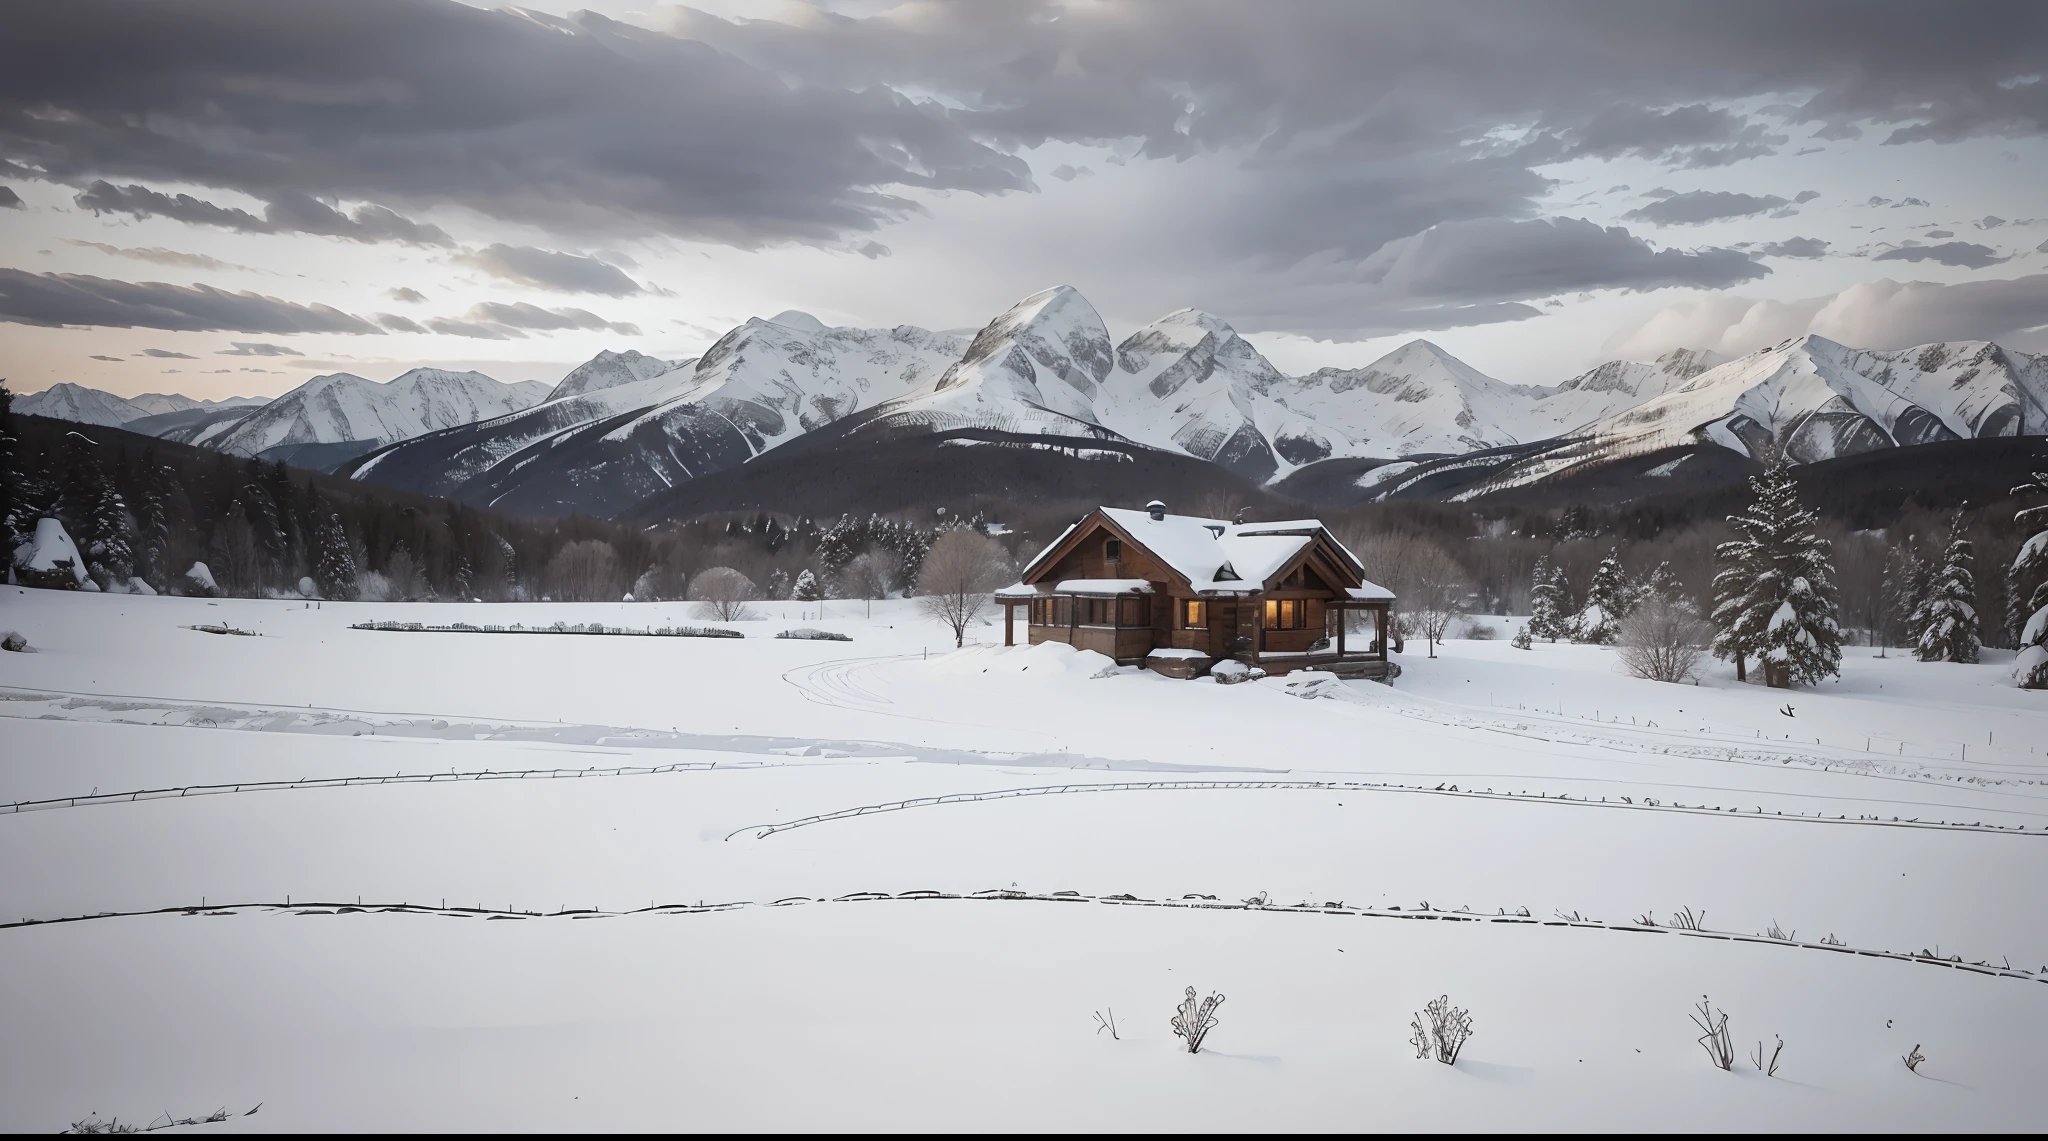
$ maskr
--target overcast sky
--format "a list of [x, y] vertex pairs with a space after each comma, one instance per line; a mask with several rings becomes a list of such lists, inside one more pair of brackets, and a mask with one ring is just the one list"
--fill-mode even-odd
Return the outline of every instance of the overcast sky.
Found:
[[0, 44], [0, 372], [18, 392], [69, 380], [120, 393], [277, 394], [324, 370], [386, 379], [415, 364], [481, 368], [502, 380], [549, 379], [605, 347], [689, 357], [743, 319], [801, 308], [832, 324], [977, 328], [1024, 294], [1065, 282], [1091, 298], [1117, 338], [1182, 306], [1221, 315], [1288, 372], [1363, 363], [1418, 335], [1511, 382], [1555, 383], [1604, 359], [1701, 346], [1735, 354], [1809, 331], [1870, 348], [1977, 337], [2048, 351], [2048, 4], [1714, 3], [1048, 3], [1026, 2], [651, 5], [633, 0], [499, 10], [441, 0], [303, 0], [247, 3], [68, 0], [13, 9]]

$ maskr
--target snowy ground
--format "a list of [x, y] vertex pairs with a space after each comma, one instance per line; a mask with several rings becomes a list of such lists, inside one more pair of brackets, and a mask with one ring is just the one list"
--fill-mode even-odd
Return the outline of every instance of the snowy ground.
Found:
[[[0, 658], [0, 921], [0, 1129], [52, 1129], [91, 1114], [131, 1121], [263, 1108], [211, 1128], [2029, 1128], [2048, 1107], [2036, 1070], [2048, 1044], [2048, 703], [2009, 687], [2002, 654], [1979, 666], [1929, 665], [1852, 650], [1840, 682], [1790, 694], [1734, 684], [1720, 666], [1697, 688], [1628, 680], [1603, 649], [1491, 641], [1451, 641], [1433, 661], [1411, 645], [1396, 687], [1296, 677], [1228, 687], [1117, 670], [1061, 647], [960, 650], [906, 603], [769, 606], [743, 640], [357, 631], [352, 622], [702, 624], [684, 605], [346, 605], [98, 596], [3, 589], [0, 628], [21, 629], [38, 652]], [[1471, 1010], [1477, 1032], [1455, 1070], [1413, 1058], [1410, 1016], [1442, 993]], [[1177, 1054], [1166, 1020], [1185, 985], [1228, 994], [1203, 1055]], [[1703, 994], [1731, 1016], [1737, 1071], [1713, 1070], [1686, 1015]], [[1746, 1052], [1778, 1035], [1787, 1043], [1777, 1080], [1756, 1072]], [[798, 625], [844, 631], [852, 643], [773, 639]], [[1670, 930], [1681, 907], [1704, 913], [1706, 933]]]

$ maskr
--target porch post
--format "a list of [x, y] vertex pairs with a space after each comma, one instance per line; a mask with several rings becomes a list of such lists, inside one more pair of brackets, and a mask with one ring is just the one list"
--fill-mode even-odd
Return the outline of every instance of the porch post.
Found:
[[1338, 619], [1337, 626], [1337, 641], [1336, 648], [1339, 659], [1343, 657], [1346, 647], [1346, 628], [1348, 624], [1349, 609], [1341, 607], [1336, 610]]
[[1388, 660], [1389, 647], [1388, 642], [1389, 631], [1388, 610], [1385, 606], [1374, 608], [1375, 626], [1379, 645], [1378, 656], [1380, 661], [1384, 662]]
[[1005, 647], [1014, 647], [1014, 625], [1015, 603], [1005, 602]]

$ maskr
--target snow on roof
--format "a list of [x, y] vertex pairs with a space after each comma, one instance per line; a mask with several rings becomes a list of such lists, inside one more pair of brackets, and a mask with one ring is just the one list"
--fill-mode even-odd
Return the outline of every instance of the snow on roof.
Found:
[[1348, 588], [1347, 593], [1351, 599], [1363, 601], [1392, 601], [1395, 596], [1390, 590], [1368, 581], [1359, 587]]
[[[1197, 592], [1243, 592], [1256, 590], [1327, 530], [1316, 519], [1238, 524], [1223, 520], [1167, 514], [1157, 520], [1146, 510], [1103, 507], [1100, 513], [1191, 584]], [[1026, 578], [1073, 534], [1076, 526], [1069, 528], [1024, 569]], [[1392, 594], [1368, 584], [1375, 593], [1359, 597], [1391, 600]], [[1332, 537], [1330, 541], [1358, 568], [1358, 559]], [[1064, 593], [1072, 592], [1067, 581], [1056, 588]]]
[[1058, 582], [1053, 589], [1059, 593], [1093, 595], [1112, 595], [1128, 593], [1149, 593], [1152, 585], [1145, 579], [1071, 579]]
[[1020, 582], [995, 590], [995, 596], [999, 598], [1026, 598], [1035, 597], [1042, 592], [1036, 587]]

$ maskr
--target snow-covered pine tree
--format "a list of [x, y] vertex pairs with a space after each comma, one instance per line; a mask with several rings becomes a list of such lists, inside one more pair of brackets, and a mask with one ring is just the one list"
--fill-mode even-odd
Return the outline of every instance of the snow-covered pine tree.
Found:
[[134, 509], [136, 524], [135, 560], [137, 574], [155, 590], [161, 593], [168, 591], [172, 569], [170, 565], [171, 527], [166, 473], [156, 462], [154, 450], [150, 449], [144, 455], [143, 474]]
[[[2013, 670], [2014, 679], [2022, 689], [2048, 689], [2048, 503], [2025, 508], [2016, 513], [2015, 521], [2022, 529], [2038, 528], [2021, 546], [2011, 567], [2009, 581], [2015, 598], [2025, 598], [2018, 608], [2025, 614], [2016, 641], [2019, 651]], [[2031, 482], [2012, 489], [2013, 496], [2048, 496], [2048, 472], [2033, 472]]]
[[1587, 593], [1587, 603], [1571, 621], [1574, 640], [1587, 643], [1608, 644], [1614, 640], [1620, 622], [1631, 608], [1632, 596], [1620, 564], [1618, 549], [1613, 549], [1599, 564]]
[[16, 447], [11, 428], [11, 408], [13, 396], [4, 381], [0, 379], [0, 578], [3, 578], [20, 532], [17, 516], [19, 505], [20, 482]]
[[1939, 564], [1930, 577], [1927, 594], [1913, 614], [1917, 658], [1922, 661], [1977, 662], [1981, 645], [1979, 620], [1975, 604], [1976, 595], [1973, 546], [1962, 532], [1962, 516], [1959, 512], [1952, 526], [1950, 539]]
[[1630, 609], [1642, 601], [1653, 596], [1684, 603], [1682, 586], [1668, 562], [1660, 561], [1651, 571], [1630, 581], [1628, 591]]
[[792, 598], [798, 601], [807, 602], [821, 601], [827, 596], [816, 575], [811, 569], [806, 568], [799, 573], [792, 591]]
[[1816, 534], [1813, 515], [1801, 506], [1789, 468], [1781, 464], [1749, 480], [1754, 500], [1743, 513], [1728, 518], [1741, 537], [1722, 544], [1716, 553], [1722, 568], [1714, 583], [1715, 656], [1735, 659], [1739, 678], [1745, 678], [1744, 657], [1759, 656], [1767, 685], [1780, 688], [1811, 682], [1839, 673], [1840, 641], [1829, 543]]
[[1531, 617], [1526, 629], [1532, 637], [1542, 637], [1552, 642], [1568, 634], [1562, 571], [1552, 566], [1546, 556], [1539, 559], [1532, 574], [1531, 602]]
[[783, 600], [790, 598], [791, 580], [788, 572], [780, 568], [775, 568], [768, 577], [765, 589], [766, 597], [772, 600]]
[[323, 513], [316, 526], [314, 535], [315, 553], [314, 578], [324, 599], [353, 600], [357, 591], [358, 566], [353, 548], [338, 516], [330, 511]]
[[88, 571], [104, 589], [126, 591], [135, 573], [135, 563], [129, 533], [129, 517], [126, 506], [110, 481], [101, 485], [95, 500], [88, 510], [87, 536], [79, 536], [81, 552], [86, 558]]

